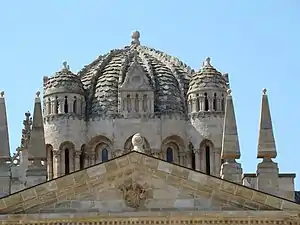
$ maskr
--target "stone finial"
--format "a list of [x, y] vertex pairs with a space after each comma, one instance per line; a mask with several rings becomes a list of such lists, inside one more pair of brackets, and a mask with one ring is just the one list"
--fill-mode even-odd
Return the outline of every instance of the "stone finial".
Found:
[[204, 62], [203, 63], [203, 67], [211, 67], [211, 63], [210, 65], [211, 60], [210, 57], [206, 57]]
[[40, 91], [37, 91], [36, 93], [36, 97], [39, 98], [40, 98]]
[[140, 43], [139, 39], [140, 37], [140, 32], [139, 31], [136, 31], [132, 32], [131, 38], [132, 38], [131, 44], [134, 45], [139, 45]]
[[4, 98], [4, 93], [5, 95], [4, 91], [1, 91], [0, 93], [0, 97], [3, 98]]
[[257, 158], [263, 158], [267, 159], [276, 158], [277, 154], [276, 146], [275, 141], [272, 124], [272, 122], [269, 104], [268, 99], [267, 90], [264, 88], [262, 91], [261, 111], [260, 112], [259, 132], [258, 143]]
[[63, 65], [63, 70], [68, 71], [70, 70], [70, 68], [66, 60], [65, 62], [64, 60]]
[[266, 95], [267, 94], [267, 90], [268, 89], [264, 88], [262, 90], [263, 95]]
[[222, 145], [221, 158], [226, 160], [231, 159], [239, 159], [240, 157], [240, 149], [238, 135], [236, 121], [234, 107], [230, 89], [228, 89], [227, 92], [225, 108], [225, 112], [223, 130]]
[[135, 133], [137, 134], [133, 135], [132, 139], [133, 151], [144, 152], [143, 146], [144, 144], [144, 140], [143, 136], [139, 133]]

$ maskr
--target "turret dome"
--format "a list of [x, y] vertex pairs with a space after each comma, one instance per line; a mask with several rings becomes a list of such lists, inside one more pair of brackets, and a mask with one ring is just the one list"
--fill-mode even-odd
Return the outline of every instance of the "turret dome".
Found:
[[130, 45], [120, 49], [113, 49], [108, 53], [99, 57], [94, 61], [82, 69], [78, 74], [88, 94], [88, 113], [93, 115], [106, 114], [113, 114], [118, 112], [118, 92], [125, 81], [131, 69], [132, 65], [139, 66], [145, 78], [147, 84], [154, 91], [154, 113], [184, 113], [186, 110], [186, 95], [188, 90], [189, 82], [192, 71], [189, 67], [177, 59], [162, 52], [155, 49], [140, 45], [140, 33], [136, 30], [132, 35], [132, 41]]
[[81, 82], [80, 78], [75, 74], [71, 72], [69, 67], [65, 61], [63, 64], [63, 68], [59, 71], [55, 73], [53, 77], [47, 78], [49, 77], [44, 77], [44, 97], [45, 97], [52, 94], [65, 93], [70, 93], [83, 94], [84, 92], [83, 85]]
[[226, 91], [229, 87], [228, 74], [223, 75], [216, 69], [211, 65], [210, 59], [208, 56], [203, 63], [203, 64], [199, 71], [193, 74], [193, 75], [190, 82], [188, 93], [192, 93], [200, 90], [211, 89], [220, 89]]

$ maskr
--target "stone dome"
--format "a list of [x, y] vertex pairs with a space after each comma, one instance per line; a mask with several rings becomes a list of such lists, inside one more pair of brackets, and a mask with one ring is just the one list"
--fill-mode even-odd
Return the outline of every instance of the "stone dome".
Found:
[[216, 69], [211, 65], [209, 56], [207, 57], [203, 63], [203, 65], [198, 72], [194, 73], [191, 78], [188, 93], [192, 93], [200, 90], [215, 89], [219, 89], [225, 91], [229, 88], [228, 74], [223, 75]]
[[44, 96], [61, 93], [75, 93], [83, 95], [84, 93], [84, 89], [80, 79], [78, 76], [70, 71], [69, 67], [65, 61], [63, 64], [64, 67], [59, 71], [55, 73], [53, 77], [47, 78], [49, 77], [44, 77]]
[[118, 112], [118, 91], [125, 79], [128, 71], [133, 62], [138, 63], [143, 70], [148, 80], [149, 85], [154, 91], [154, 113], [177, 113], [181, 114], [186, 112], [186, 96], [192, 71], [187, 65], [175, 58], [155, 49], [140, 45], [139, 39], [141, 34], [137, 31], [132, 33], [132, 44], [121, 49], [113, 49], [108, 53], [99, 57], [91, 63], [83, 68], [78, 74], [89, 96], [87, 104], [88, 108], [88, 113], [92, 115], [107, 114], [114, 114]]

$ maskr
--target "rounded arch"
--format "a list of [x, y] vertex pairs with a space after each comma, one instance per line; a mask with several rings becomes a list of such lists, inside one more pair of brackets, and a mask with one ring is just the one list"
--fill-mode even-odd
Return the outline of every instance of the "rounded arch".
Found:
[[[130, 136], [130, 138], [129, 136], [125, 142], [124, 147], [124, 152], [128, 152], [132, 150], [133, 148], [132, 139], [133, 135]], [[143, 136], [144, 140], [144, 144], [143, 147], [145, 151], [146, 152], [150, 152], [151, 150], [150, 145], [146, 137]]]
[[103, 144], [107, 145], [110, 150], [114, 149], [113, 148], [113, 144], [111, 140], [107, 137], [102, 135], [98, 135], [98, 136], [93, 137], [88, 143], [86, 146], [86, 152], [90, 152], [92, 153], [96, 151], [96, 147], [100, 144], [105, 145]]
[[73, 143], [70, 141], [66, 141], [62, 142], [59, 146], [59, 151], [63, 151], [68, 148], [70, 150], [75, 150], [75, 147], [74, 143]]
[[59, 151], [63, 154], [60, 155], [60, 162], [61, 174], [69, 174], [69, 173], [74, 171], [75, 167], [75, 156], [74, 158], [75, 152], [75, 144], [69, 141], [64, 141], [66, 142], [62, 142], [59, 147]]
[[[177, 163], [183, 165], [184, 165], [184, 154], [180, 154], [184, 152], [185, 152], [185, 146], [184, 141], [180, 136], [176, 135], [172, 135], [172, 136], [167, 137], [162, 141], [161, 150], [163, 158], [168, 161], [172, 163]], [[172, 156], [170, 155], [171, 153], [172, 155]]]
[[215, 171], [216, 163], [216, 158], [214, 150], [214, 145], [212, 141], [207, 139], [204, 139], [200, 144], [200, 159], [201, 171], [206, 173], [209, 175], [213, 175]]

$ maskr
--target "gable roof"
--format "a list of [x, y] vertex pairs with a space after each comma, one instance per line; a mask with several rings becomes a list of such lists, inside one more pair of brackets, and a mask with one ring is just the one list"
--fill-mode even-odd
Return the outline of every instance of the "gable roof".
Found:
[[193, 191], [194, 195], [206, 196], [224, 202], [224, 211], [228, 205], [236, 205], [243, 210], [283, 210], [300, 211], [300, 206], [294, 202], [234, 183], [177, 165], [169, 163], [163, 160], [141, 153], [133, 151], [116, 158], [58, 178], [20, 191], [5, 197], [0, 198], [0, 214], [24, 213], [29, 209], [38, 208], [61, 201], [70, 199], [75, 196], [84, 194], [100, 186], [106, 181], [113, 183], [130, 176], [135, 172], [144, 171], [153, 174], [157, 177], [164, 180], [168, 183], [186, 190]]

